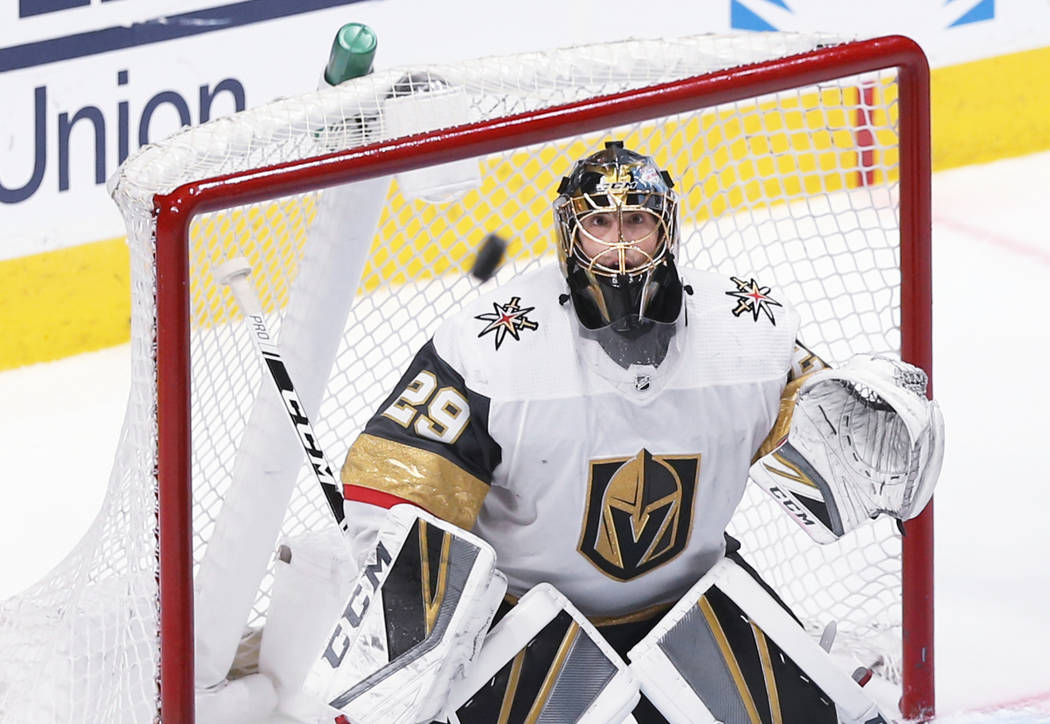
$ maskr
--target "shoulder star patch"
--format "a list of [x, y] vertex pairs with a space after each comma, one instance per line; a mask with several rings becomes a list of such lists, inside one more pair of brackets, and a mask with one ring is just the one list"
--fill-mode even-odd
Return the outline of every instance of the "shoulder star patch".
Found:
[[738, 299], [737, 305], [732, 311], [733, 315], [738, 317], [745, 313], [751, 313], [754, 321], [758, 321], [760, 312], [765, 314], [772, 324], [776, 324], [771, 307], [783, 307], [780, 303], [768, 296], [771, 287], [761, 287], [753, 278], [746, 282], [734, 276], [730, 278], [738, 289], [724, 293]]
[[478, 335], [478, 339], [489, 333], [494, 333], [495, 347], [498, 351], [508, 334], [516, 340], [520, 340], [519, 334], [523, 329], [536, 330], [539, 326], [537, 322], [527, 319], [526, 314], [533, 311], [535, 307], [519, 307], [520, 297], [512, 297], [508, 303], [504, 305], [494, 302], [493, 304], [494, 312], [475, 316], [475, 319], [488, 322]]

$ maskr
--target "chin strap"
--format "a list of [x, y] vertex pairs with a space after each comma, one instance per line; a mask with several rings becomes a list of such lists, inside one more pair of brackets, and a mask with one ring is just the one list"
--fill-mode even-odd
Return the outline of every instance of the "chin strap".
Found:
[[668, 254], [660, 264], [643, 274], [636, 275], [622, 274], [612, 278], [589, 272], [574, 261], [569, 261], [566, 279], [577, 316], [584, 327], [593, 330], [613, 326], [624, 332], [630, 332], [629, 324], [632, 318], [667, 323], [676, 321], [682, 309], [683, 287], [672, 255]]

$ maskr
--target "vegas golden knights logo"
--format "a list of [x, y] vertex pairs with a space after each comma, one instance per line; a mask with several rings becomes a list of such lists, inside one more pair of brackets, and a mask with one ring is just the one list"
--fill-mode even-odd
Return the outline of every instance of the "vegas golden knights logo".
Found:
[[673, 559], [684, 549], [689, 537], [694, 495], [699, 472], [700, 456], [654, 456], [644, 449], [633, 457], [591, 461], [586, 518], [579, 549], [592, 563], [609, 576], [621, 580], [634, 578]]

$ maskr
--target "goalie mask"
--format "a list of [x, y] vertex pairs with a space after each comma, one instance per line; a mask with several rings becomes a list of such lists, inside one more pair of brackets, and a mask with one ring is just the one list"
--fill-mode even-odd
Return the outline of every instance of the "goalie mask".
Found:
[[596, 340], [608, 356], [624, 369], [632, 365], [659, 366], [667, 355], [682, 306], [682, 286], [674, 261], [679, 239], [676, 196], [670, 174], [658, 168], [652, 159], [624, 148], [622, 142], [607, 142], [604, 149], [578, 161], [561, 183], [553, 207], [559, 239], [559, 261], [570, 290], [571, 299], [584, 337]]

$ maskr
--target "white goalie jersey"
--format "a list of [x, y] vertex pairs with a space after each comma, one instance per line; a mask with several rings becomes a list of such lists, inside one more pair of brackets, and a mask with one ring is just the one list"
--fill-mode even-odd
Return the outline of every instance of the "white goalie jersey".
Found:
[[520, 595], [539, 582], [550, 582], [589, 617], [617, 617], [676, 600], [724, 554], [724, 531], [743, 494], [751, 462], [776, 421], [782, 393], [791, 370], [799, 321], [796, 312], [755, 281], [689, 270], [681, 272], [686, 288], [683, 314], [660, 368], [616, 365], [593, 340], [583, 337], [557, 266], [549, 266], [480, 297], [439, 327], [351, 447], [341, 473], [347, 499], [385, 505], [405, 499], [480, 536], [495, 549], [499, 569], [507, 575], [510, 593]]

